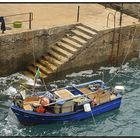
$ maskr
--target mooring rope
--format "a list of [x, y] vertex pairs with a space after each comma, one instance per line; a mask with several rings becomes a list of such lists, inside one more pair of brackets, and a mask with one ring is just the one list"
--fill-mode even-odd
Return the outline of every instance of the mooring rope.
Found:
[[124, 62], [125, 62], [128, 55], [131, 47], [134, 40], [135, 35], [137, 30], [137, 26], [135, 24], [135, 28], [133, 36], [131, 40], [131, 42], [128, 48], [125, 56], [120, 66], [116, 72], [115, 72], [113, 77], [108, 81], [107, 80], [106, 84], [110, 82], [118, 75], [118, 71], [122, 69], [123, 64], [124, 66]]
[[[36, 67], [36, 62], [35, 55], [34, 42], [32, 46], [33, 52], [33, 58], [35, 70], [35, 74], [37, 70]], [[35, 83], [34, 86], [33, 92], [35, 93], [35, 85], [36, 83], [35, 82], [38, 80], [35, 80], [35, 75], [34, 77], [34, 83]]]
[[42, 78], [43, 83], [45, 87], [45, 90], [48, 91], [47, 87], [45, 83], [44, 78]]
[[134, 34], [131, 41], [130, 45], [124, 58], [121, 65], [121, 68], [124, 63], [129, 53], [129, 51], [131, 47], [134, 40], [135, 34], [136, 34], [137, 26], [135, 26], [135, 29]]
[[[33, 58], [35, 70], [36, 72], [36, 65], [35, 52], [34, 45], [32, 46], [33, 54]], [[33, 42], [33, 44], [34, 44], [34, 43]]]

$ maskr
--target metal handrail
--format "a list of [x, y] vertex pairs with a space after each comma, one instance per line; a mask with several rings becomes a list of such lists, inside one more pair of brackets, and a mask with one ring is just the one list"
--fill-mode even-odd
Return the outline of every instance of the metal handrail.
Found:
[[106, 25], [108, 28], [108, 23], [110, 15], [112, 15], [114, 18], [114, 27], [112, 39], [112, 45], [110, 59], [111, 63], [114, 63], [112, 62], [113, 60], [113, 55], [114, 45], [115, 39], [115, 35], [116, 29], [115, 31], [116, 25], [116, 13], [114, 13], [114, 14], [110, 12], [109, 14], [108, 12], [107, 21], [107, 25]]
[[119, 13], [120, 15], [120, 12], [119, 11], [115, 11], [115, 15], [114, 13], [116, 19], [116, 14]]
[[107, 21], [106, 27], [108, 27], [108, 23], [110, 15], [112, 15], [114, 18], [114, 28], [115, 26], [116, 18], [116, 14], [114, 14], [110, 12], [109, 14], [108, 12]]
[[14, 16], [21, 15], [29, 14], [29, 12], [27, 13], [23, 13], [10, 15], [4, 16], [5, 17], [10, 17]]
[[[10, 15], [4, 16], [3, 15], [4, 18], [17, 16], [22, 15], [29, 15], [29, 19], [27, 20], [19, 20], [22, 22], [29, 22], [29, 29], [31, 29], [31, 23], [33, 20], [33, 13], [31, 12], [27, 13], [23, 13]], [[12, 22], [8, 22], [10, 23], [6, 23], [6, 25], [9, 25], [14, 23]]]

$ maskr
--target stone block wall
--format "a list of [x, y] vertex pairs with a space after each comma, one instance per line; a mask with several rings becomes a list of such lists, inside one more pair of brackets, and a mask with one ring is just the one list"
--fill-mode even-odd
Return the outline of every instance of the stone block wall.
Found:
[[[54, 27], [56, 28], [37, 30], [31, 31], [14, 34], [4, 35], [0, 36], [0, 76], [6, 76], [13, 73], [18, 72], [25, 69], [28, 66], [34, 62], [33, 52], [34, 52], [36, 60], [45, 54], [50, 47], [54, 43], [59, 40], [68, 32], [70, 31], [68, 30], [72, 28], [76, 25], [72, 24], [74, 25], [59, 27]], [[115, 28], [114, 48], [112, 53], [113, 35], [113, 29], [110, 29], [98, 32], [98, 34], [95, 34], [93, 37], [86, 46], [84, 46], [74, 55], [73, 56], [68, 62], [63, 64], [58, 70], [56, 73], [58, 73], [72, 69], [76, 70], [77, 69], [81, 69], [81, 71], [83, 67], [89, 68], [87, 67], [93, 67], [97, 64], [102, 64], [105, 66], [110, 63], [116, 64], [118, 43], [120, 28]], [[140, 48], [140, 25], [133, 25], [129, 26], [123, 27], [121, 29], [121, 33], [118, 60], [121, 64], [123, 60], [127, 53], [128, 53], [126, 60], [128, 60], [134, 57], [137, 57], [139, 52], [138, 51]], [[129, 53], [126, 51], [128, 51], [129, 48]], [[134, 39], [133, 41], [132, 43], [132, 39]], [[131, 47], [129, 46], [132, 45]]]
[[[84, 69], [89, 68], [89, 66], [93, 67], [97, 64], [101, 64], [105, 66], [106, 66], [110, 64], [116, 65], [117, 55], [118, 42], [119, 32], [120, 28], [116, 28], [113, 51], [113, 54], [112, 51], [112, 43], [113, 33], [113, 29], [112, 29], [101, 31], [99, 33], [95, 35], [91, 43], [89, 44], [84, 48], [79, 51], [74, 57], [58, 70], [59, 72], [63, 71], [67, 71], [69, 69], [79, 69], [83, 67]], [[134, 57], [138, 57], [138, 50], [140, 47], [140, 25], [134, 26], [136, 25], [132, 25], [130, 26], [122, 27], [121, 31], [121, 35], [120, 42], [118, 59], [119, 65], [122, 64], [123, 61], [126, 56], [126, 60], [126, 61]], [[127, 53], [128, 53], [127, 58], [126, 55]], [[132, 43], [132, 39], [134, 39], [133, 41]], [[113, 60], [111, 59], [112, 57], [113, 59]], [[128, 51], [129, 48], [129, 53]], [[130, 46], [131, 44], [131, 48]]]
[[71, 25], [59, 27], [56, 27], [48, 29], [44, 29], [27, 31], [19, 33], [13, 34], [5, 34], [0, 36], [0, 76], [6, 76], [13, 73], [23, 70], [28, 66], [34, 62], [34, 55], [35, 53], [35, 58], [36, 60], [42, 56], [46, 53], [50, 46], [58, 40], [62, 38], [69, 30], [70, 29], [74, 27], [74, 24]]

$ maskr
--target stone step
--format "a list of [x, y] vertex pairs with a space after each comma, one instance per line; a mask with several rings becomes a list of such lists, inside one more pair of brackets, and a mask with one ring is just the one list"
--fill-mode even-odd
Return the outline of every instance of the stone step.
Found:
[[62, 65], [63, 62], [62, 62], [58, 60], [53, 56], [50, 54], [46, 54], [48, 55], [44, 56], [44, 59], [51, 63], [57, 67], [61, 65]]
[[43, 66], [48, 68], [53, 71], [54, 71], [58, 68], [57, 67], [46, 60], [44, 59], [42, 59], [38, 61], [43, 65]]
[[92, 38], [92, 36], [90, 36], [78, 30], [74, 29], [73, 28], [72, 33], [73, 33], [77, 36], [83, 38], [83, 39], [87, 39], [87, 40]]
[[67, 35], [67, 39], [68, 38], [73, 41], [77, 43], [82, 45], [86, 43], [88, 41], [86, 41], [79, 37], [74, 35], [75, 36], [71, 36]]
[[[26, 68], [28, 69], [27, 70], [35, 76], [36, 72], [35, 67], [34, 66], [30, 66]], [[43, 78], [48, 76], [46, 75], [45, 74], [41, 72], [40, 77]]]
[[90, 36], [92, 36], [96, 34], [97, 34], [97, 33], [82, 26], [76, 26], [76, 29], [79, 30], [79, 31], [84, 33]]
[[53, 56], [55, 58], [63, 63], [67, 61], [68, 58], [65, 57], [61, 55], [57, 52], [53, 50], [51, 50], [47, 53]]
[[51, 47], [50, 51], [49, 49], [46, 55], [39, 59], [35, 65], [32, 64], [31, 66], [27, 67], [27, 71], [23, 71], [24, 74], [28, 76], [26, 77], [31, 77], [33, 80], [36, 73], [36, 69], [39, 68], [41, 73], [41, 78], [45, 78], [49, 76], [53, 73], [57, 71], [57, 69], [68, 61], [76, 52], [87, 44], [89, 40], [90, 39], [94, 36], [93, 35], [97, 33], [95, 30], [85, 25], [79, 24], [81, 25], [78, 25], [74, 28], [68, 33], [67, 33], [65, 37], [63, 37], [60, 41], [56, 41], [58, 42], [54, 44], [56, 45], [51, 46]]
[[30, 78], [33, 79], [34, 79], [34, 76], [31, 72], [27, 71], [22, 71], [22, 72], [25, 76]]
[[68, 58], [72, 56], [74, 54], [72, 54], [65, 50], [56, 45], [52, 47], [53, 50], [57, 52], [61, 55], [63, 55], [63, 56]]
[[77, 51], [77, 49], [67, 44], [60, 41], [61, 42], [57, 42], [56, 45], [69, 52], [73, 54], [73, 53]]
[[87, 41], [89, 40], [85, 37], [79, 34], [77, 34], [71, 31], [74, 35], [86, 41]]
[[44, 75], [48, 75], [52, 73], [53, 72], [39, 63], [36, 63], [36, 65], [39, 69]]
[[63, 38], [61, 41], [73, 47], [77, 48], [81, 48], [82, 46], [82, 45], [75, 42], [67, 38]]
[[33, 74], [35, 77], [36, 71], [34, 66], [29, 66], [28, 65], [27, 70]]
[[[80, 26], [84, 27], [84, 28], [94, 32], [97, 33], [98, 33], [98, 30], [92, 28], [84, 24], [80, 24]], [[78, 26], [79, 26], [79, 25], [78, 24]]]

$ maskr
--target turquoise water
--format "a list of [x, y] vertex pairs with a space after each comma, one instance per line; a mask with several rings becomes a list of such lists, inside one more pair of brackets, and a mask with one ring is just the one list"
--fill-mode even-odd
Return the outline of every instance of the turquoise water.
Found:
[[[8, 77], [0, 77], [0, 113], [1, 111], [0, 120], [0, 136], [10, 136], [8, 137], [17, 136], [22, 136], [20, 137], [28, 136], [41, 137], [39, 136], [52, 137], [54, 136], [59, 137], [76, 137], [81, 136], [79, 137], [110, 136], [140, 136], [140, 61], [135, 61], [127, 64], [123, 66], [122, 70], [118, 71], [118, 73], [114, 78], [115, 72], [118, 68], [112, 67], [102, 67], [95, 71], [92, 70], [82, 71], [78, 73], [73, 73], [69, 75], [66, 75], [64, 80], [60, 80], [52, 82], [48, 86], [58, 85], [58, 87], [61, 87], [73, 84], [78, 84], [84, 82], [90, 81], [91, 80], [102, 79], [110, 85], [121, 85], [125, 86], [126, 90], [125, 94], [123, 96], [122, 104], [120, 109], [114, 110], [95, 117], [96, 125], [94, 123], [93, 119], [91, 118], [85, 120], [73, 122], [69, 122], [61, 124], [40, 125], [36, 126], [24, 126], [19, 123], [13, 113], [9, 108], [11, 103], [8, 99], [8, 95], [15, 94], [17, 87], [19, 81], [25, 78], [19, 74], [15, 74]], [[112, 81], [108, 82], [110, 78], [113, 78]]]

